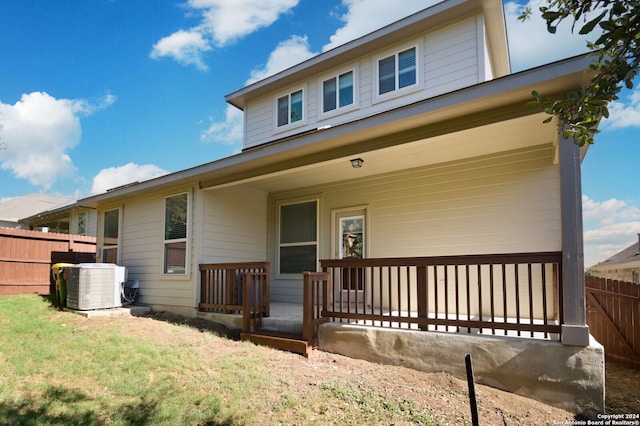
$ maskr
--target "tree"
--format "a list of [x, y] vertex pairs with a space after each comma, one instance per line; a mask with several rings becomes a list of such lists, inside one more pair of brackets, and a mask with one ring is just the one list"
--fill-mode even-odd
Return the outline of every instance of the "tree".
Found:
[[[563, 136], [567, 138], [572, 137], [581, 146], [594, 143], [594, 137], [598, 132], [597, 127], [599, 119], [609, 117], [608, 104], [617, 99], [623, 84], [629, 89], [633, 89], [633, 80], [639, 74], [640, 62], [639, 56], [640, 46], [640, 0], [546, 0], [547, 5], [539, 8], [542, 17], [546, 22], [548, 31], [554, 35], [559, 24], [566, 19], [573, 20], [572, 31], [580, 24], [579, 34], [588, 34], [598, 27], [603, 32], [595, 42], [589, 42], [588, 46], [597, 59], [591, 67], [595, 74], [590, 82], [579, 91], [566, 94], [562, 99], [555, 99], [541, 95], [534, 91], [533, 95], [536, 99], [533, 103], [549, 113], [558, 117], [563, 128]], [[528, 19], [533, 12], [528, 6], [519, 17], [520, 20]], [[550, 122], [553, 117], [549, 117], [545, 122]]]

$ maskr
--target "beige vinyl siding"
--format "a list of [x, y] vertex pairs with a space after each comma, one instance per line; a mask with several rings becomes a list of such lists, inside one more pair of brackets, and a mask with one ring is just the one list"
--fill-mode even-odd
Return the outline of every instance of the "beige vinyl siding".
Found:
[[265, 142], [273, 132], [275, 117], [275, 112], [273, 102], [275, 102], [273, 96], [266, 96], [254, 101], [247, 106], [244, 111], [245, 117], [245, 124], [244, 147], [248, 147], [258, 145]]
[[476, 17], [443, 29], [427, 35], [424, 42], [425, 84], [425, 90], [429, 96], [434, 96], [454, 90], [480, 82], [479, 74], [480, 59], [477, 52], [482, 51], [483, 47], [478, 45], [482, 42], [478, 39], [478, 23]]
[[[158, 193], [133, 200], [127, 200], [120, 206], [123, 212], [121, 226], [123, 236], [119, 245], [121, 265], [127, 267], [128, 279], [137, 279], [140, 283], [141, 302], [153, 306], [165, 305], [180, 308], [192, 308], [196, 305], [195, 294], [195, 283], [198, 276], [197, 263], [194, 267], [195, 248], [199, 239], [194, 232], [194, 213], [196, 209], [196, 198], [192, 192], [192, 187], [182, 187], [165, 193]], [[190, 246], [187, 252], [188, 275], [177, 275], [173, 276], [163, 275], [163, 240], [165, 197], [178, 194], [189, 191], [190, 208], [189, 239]]]
[[[322, 118], [319, 112], [319, 81], [332, 73], [325, 72], [310, 79], [291, 86], [290, 89], [304, 88], [305, 125], [294, 126], [283, 131], [275, 131], [275, 99], [276, 93], [253, 100], [245, 108], [245, 130], [244, 149], [326, 125], [336, 125], [393, 109], [414, 102], [478, 83], [485, 73], [483, 52], [485, 49], [483, 37], [483, 20], [481, 16], [474, 16], [450, 26], [426, 33], [413, 39], [360, 58], [354, 66], [357, 73], [357, 82], [355, 98], [359, 100], [359, 107], [344, 113]], [[384, 56], [414, 46], [418, 47], [418, 87], [378, 97], [376, 75], [377, 60]], [[335, 72], [350, 67], [350, 64], [343, 64]], [[277, 93], [287, 93], [286, 89]]]
[[202, 250], [202, 263], [213, 263], [255, 261], [267, 261], [266, 249], [267, 223], [267, 193], [243, 187], [241, 191], [236, 188], [226, 188], [208, 191], [204, 191], [203, 235]]
[[[552, 162], [552, 145], [548, 144], [515, 151], [348, 182], [273, 196], [278, 199], [321, 193], [320, 258], [331, 258], [331, 210], [358, 206], [368, 206], [368, 257], [402, 257], [554, 251], [561, 250], [560, 204], [557, 167]], [[272, 285], [274, 300], [291, 301], [301, 297], [300, 281], [275, 279]]]

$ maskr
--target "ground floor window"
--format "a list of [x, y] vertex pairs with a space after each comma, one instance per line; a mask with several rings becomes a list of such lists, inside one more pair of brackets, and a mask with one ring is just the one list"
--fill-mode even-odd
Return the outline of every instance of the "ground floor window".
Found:
[[118, 262], [119, 234], [120, 210], [118, 207], [117, 209], [108, 210], [104, 212], [103, 221], [103, 232], [102, 255], [102, 262], [117, 264]]
[[188, 202], [188, 192], [176, 195], [165, 198], [164, 250], [164, 274], [185, 274], [187, 267], [187, 247], [189, 207]]
[[279, 205], [279, 245], [278, 249], [280, 274], [299, 274], [305, 271], [316, 271], [317, 265], [318, 205], [316, 200]]

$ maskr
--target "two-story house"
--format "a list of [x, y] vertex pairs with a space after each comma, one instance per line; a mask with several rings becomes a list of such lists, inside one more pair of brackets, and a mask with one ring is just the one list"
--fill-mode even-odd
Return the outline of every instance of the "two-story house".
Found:
[[[98, 209], [98, 260], [126, 265], [129, 277], [140, 280], [142, 304], [194, 317], [211, 311], [252, 313], [243, 327], [283, 303], [321, 308], [305, 317], [305, 335], [321, 349], [377, 361], [464, 375], [464, 353], [472, 353], [478, 381], [581, 412], [603, 411], [604, 360], [602, 347], [591, 339], [585, 321], [580, 166], [585, 151], [563, 138], [555, 124], [544, 124], [545, 114], [526, 105], [533, 89], [548, 96], [575, 90], [588, 80], [589, 58], [577, 57], [511, 75], [502, 0], [448, 0], [227, 95], [226, 101], [244, 112], [244, 149], [240, 154], [80, 200], [79, 204]], [[322, 285], [314, 297], [304, 291], [314, 280]], [[325, 275], [302, 277], [304, 272], [327, 271]], [[267, 282], [263, 293], [246, 294]]]

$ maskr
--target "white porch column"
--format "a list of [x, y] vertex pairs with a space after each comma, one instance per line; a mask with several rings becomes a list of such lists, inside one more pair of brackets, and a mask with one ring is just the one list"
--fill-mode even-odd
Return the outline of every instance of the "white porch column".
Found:
[[564, 139], [560, 130], [559, 139], [559, 160], [561, 207], [562, 245], [563, 264], [562, 268], [563, 296], [563, 319], [561, 340], [564, 345], [589, 346], [589, 331], [586, 322], [586, 301], [584, 267], [582, 204], [580, 147], [571, 139]]

